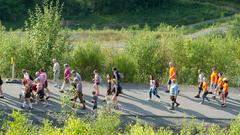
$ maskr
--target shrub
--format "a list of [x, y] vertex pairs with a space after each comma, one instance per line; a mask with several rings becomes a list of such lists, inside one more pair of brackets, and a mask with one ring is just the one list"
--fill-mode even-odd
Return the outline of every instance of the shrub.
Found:
[[100, 73], [104, 70], [103, 69], [105, 63], [105, 59], [101, 49], [100, 45], [98, 44], [94, 41], [89, 41], [87, 42], [81, 43], [76, 47], [72, 53], [71, 58], [71, 62], [72, 69], [74, 69], [81, 72], [82, 77], [83, 77], [88, 80], [92, 79], [93, 74], [93, 70], [97, 69]]

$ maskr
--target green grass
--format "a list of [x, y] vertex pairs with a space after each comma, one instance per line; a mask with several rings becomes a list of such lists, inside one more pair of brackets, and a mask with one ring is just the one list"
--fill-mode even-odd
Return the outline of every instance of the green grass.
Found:
[[[206, 20], [222, 17], [234, 14], [235, 12], [229, 9], [215, 6], [213, 4], [209, 4], [198, 2], [186, 0], [178, 0], [173, 4], [160, 5], [159, 7], [144, 10], [140, 11], [130, 12], [126, 12], [115, 14], [91, 14], [83, 16], [75, 17], [68, 16], [63, 18], [70, 18], [69, 27], [75, 29], [83, 28], [84, 29], [95, 28], [99, 29], [108, 28], [114, 28], [114, 29], [131, 26], [133, 25], [142, 27], [146, 25], [146, 24], [152, 28], [158, 27], [160, 23], [164, 23], [175, 26], [179, 26], [191, 24], [199, 22]], [[8, 30], [10, 28], [16, 29], [24, 26], [24, 20], [18, 20], [14, 22], [2, 22], [7, 26]]]
[[151, 27], [153, 28], [157, 27], [161, 23], [165, 23], [170, 25], [177, 26], [186, 25], [199, 22], [206, 20], [222, 17], [234, 14], [234, 12], [223, 8], [219, 8], [215, 6], [208, 4], [203, 4], [194, 2], [184, 1], [178, 1], [174, 4], [165, 6], [163, 5], [159, 7], [142, 11], [136, 12], [131, 12], [118, 14], [108, 15], [90, 15], [79, 19], [77, 23], [75, 21], [75, 27], [90, 28], [93, 26], [97, 28], [102, 28], [106, 27], [111, 28], [119, 28], [128, 26], [133, 25], [138, 25], [142, 27], [146, 24]]

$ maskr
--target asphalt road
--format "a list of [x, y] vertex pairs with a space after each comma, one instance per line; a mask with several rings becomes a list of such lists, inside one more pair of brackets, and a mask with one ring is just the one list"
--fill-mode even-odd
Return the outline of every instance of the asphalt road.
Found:
[[[181, 93], [178, 99], [180, 106], [174, 110], [169, 110], [171, 103], [168, 93], [163, 92], [167, 88], [161, 87], [159, 93], [161, 97], [161, 101], [159, 101], [154, 95], [151, 101], [147, 101], [148, 95], [148, 85], [132, 84], [123, 84], [123, 90], [124, 94], [120, 95], [119, 100], [120, 107], [120, 111], [119, 111], [122, 115], [122, 120], [127, 122], [134, 121], [138, 119], [144, 122], [159, 126], [173, 126], [180, 125], [184, 119], [189, 119], [194, 118], [198, 120], [203, 120], [209, 123], [219, 123], [224, 125], [229, 123], [232, 119], [236, 118], [240, 111], [240, 90], [236, 88], [230, 88], [229, 93], [229, 97], [227, 101], [227, 107], [223, 109], [220, 105], [221, 103], [218, 98], [215, 100], [211, 99], [211, 101], [201, 105], [199, 103], [201, 99], [194, 98], [194, 96], [197, 92], [197, 87], [193, 86], [180, 86]], [[28, 113], [31, 119], [37, 123], [41, 123], [44, 118], [47, 118], [52, 120], [56, 119], [52, 114], [56, 113], [61, 112], [61, 102], [60, 98], [63, 96], [61, 92], [50, 83], [49, 86], [51, 93], [51, 97], [49, 100], [50, 105], [45, 107], [43, 103], [33, 104], [33, 110], [21, 109], [21, 100], [19, 99], [19, 95], [20, 91], [23, 86], [19, 84], [10, 84], [4, 83], [3, 87], [5, 98], [0, 100], [0, 109], [7, 114], [11, 113], [12, 110], [20, 110]], [[87, 106], [86, 110], [68, 108], [68, 110], [76, 112], [81, 115], [91, 114], [92, 103], [91, 102], [91, 93], [93, 89], [92, 84], [85, 82], [83, 84], [83, 91]], [[104, 97], [106, 90], [106, 86], [102, 85], [100, 89], [100, 94], [103, 96], [100, 96], [99, 104], [99, 108], [101, 108], [103, 104], [102, 100]], [[208, 95], [209, 98], [213, 95]]]

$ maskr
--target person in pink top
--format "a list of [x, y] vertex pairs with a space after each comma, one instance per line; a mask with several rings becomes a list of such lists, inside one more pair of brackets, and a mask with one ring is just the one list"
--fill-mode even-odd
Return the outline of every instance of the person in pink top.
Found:
[[50, 91], [48, 87], [48, 79], [47, 74], [44, 68], [43, 68], [41, 69], [40, 70], [40, 76], [42, 76], [43, 80], [43, 88], [45, 88], [47, 92], [46, 95], [46, 99], [49, 99], [50, 95]]
[[69, 87], [70, 84], [71, 72], [70, 66], [68, 64], [64, 64], [65, 69], [64, 72], [64, 81], [62, 87], [60, 91], [62, 93], [64, 93], [64, 90]]

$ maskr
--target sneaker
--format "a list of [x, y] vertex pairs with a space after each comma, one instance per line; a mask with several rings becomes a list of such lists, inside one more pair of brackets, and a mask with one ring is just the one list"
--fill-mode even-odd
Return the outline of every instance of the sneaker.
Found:
[[195, 98], [200, 98], [200, 96], [198, 95], [196, 95]]
[[177, 103], [176, 107], [177, 107], [181, 104]]
[[0, 98], [4, 98], [3, 94], [2, 96], [1, 94]]
[[174, 110], [174, 107], [172, 107], [168, 110]]
[[47, 96], [46, 99], [47, 100], [51, 97], [49, 96]]
[[152, 101], [151, 100], [150, 98], [148, 98], [144, 100], [148, 101]]
[[168, 93], [171, 91], [168, 90], [164, 92]]
[[86, 106], [84, 106], [80, 109], [85, 110], [86, 108]]
[[199, 102], [199, 104], [203, 104], [203, 102]]
[[61, 93], [64, 93], [64, 91], [62, 90], [58, 91]]

